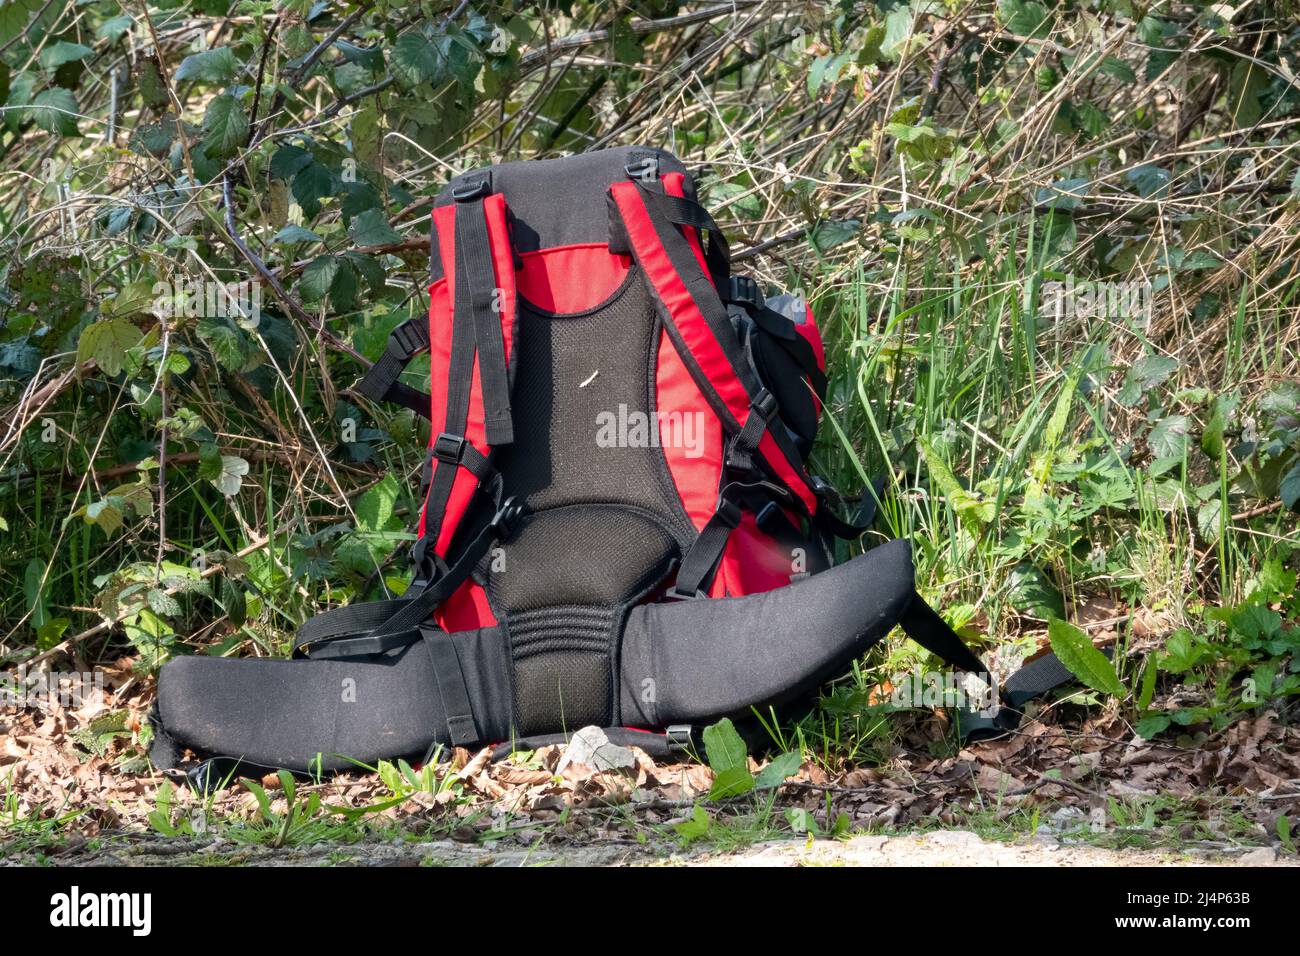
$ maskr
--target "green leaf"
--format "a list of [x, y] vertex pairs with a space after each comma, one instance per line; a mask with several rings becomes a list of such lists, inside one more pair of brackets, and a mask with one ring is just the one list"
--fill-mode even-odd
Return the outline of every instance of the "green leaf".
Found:
[[100, 370], [111, 377], [119, 374], [124, 366], [127, 351], [141, 342], [142, 334], [136, 326], [121, 317], [92, 323], [83, 329], [78, 340], [77, 359], [79, 363], [93, 360]]
[[95, 32], [97, 38], [114, 42], [131, 29], [135, 21], [132, 16], [123, 14], [105, 20], [97, 27]]
[[76, 97], [71, 91], [63, 88], [46, 89], [35, 97], [29, 109], [33, 121], [40, 127], [45, 130], [67, 136], [77, 135], [79, 107]]
[[301, 147], [290, 145], [280, 147], [273, 155], [269, 167], [270, 174], [273, 178], [285, 180], [290, 179], [307, 166], [313, 163], [314, 159], [311, 153]]
[[751, 791], [755, 788], [755, 779], [746, 766], [737, 766], [715, 773], [714, 783], [710, 791], [710, 799], [719, 800], [738, 796]]
[[271, 242], [277, 245], [304, 242], [322, 242], [323, 238], [311, 230], [296, 224], [288, 224], [281, 229], [272, 237]]
[[238, 493], [242, 485], [243, 477], [249, 472], [249, 465], [247, 461], [237, 456], [221, 455], [221, 472], [212, 482], [223, 495], [230, 497]]
[[748, 768], [748, 752], [745, 744], [729, 718], [724, 719], [706, 728], [703, 733], [708, 765], [718, 774], [736, 767]]
[[240, 65], [232, 50], [226, 46], [196, 53], [186, 57], [181, 63], [174, 76], [176, 82], [194, 81], [220, 85], [228, 83], [234, 79], [239, 70]]
[[49, 616], [44, 596], [44, 583], [46, 568], [45, 564], [34, 558], [27, 563], [24, 573], [24, 593], [27, 608], [31, 614], [29, 624], [34, 629], [38, 629], [47, 623]]
[[755, 780], [755, 788], [760, 789], [770, 789], [781, 785], [784, 781], [798, 772], [802, 764], [802, 754], [797, 751], [789, 751], [774, 758], [760, 771]]
[[1164, 713], [1156, 713], [1145, 716], [1135, 724], [1135, 730], [1137, 734], [1145, 739], [1151, 739], [1166, 730], [1171, 725], [1171, 717]]
[[1052, 16], [1044, 5], [1030, 0], [1001, 0], [998, 4], [998, 13], [1008, 32], [1021, 37], [1046, 37], [1050, 32], [1053, 21]]
[[693, 809], [691, 816], [687, 819], [674, 824], [674, 830], [688, 843], [706, 837], [710, 829], [712, 821], [710, 816], [702, 805], [696, 804]]
[[349, 232], [355, 244], [362, 247], [384, 245], [401, 241], [401, 235], [389, 225], [383, 211], [379, 209], [371, 209], [363, 212], [353, 219]]
[[1147, 656], [1137, 701], [1138, 709], [1144, 711], [1149, 707], [1154, 696], [1158, 671], [1157, 661], [1154, 655]]
[[392, 474], [388, 474], [364, 493], [358, 502], [355, 509], [359, 529], [366, 532], [378, 532], [391, 530], [394, 508], [400, 489], [397, 481]]
[[204, 133], [203, 146], [209, 156], [222, 159], [232, 157], [247, 140], [250, 127], [248, 117], [233, 95], [224, 93], [213, 98], [208, 104], [203, 125]]
[[67, 63], [83, 59], [94, 52], [92, 48], [80, 44], [63, 41], [59, 41], [43, 48], [38, 58], [41, 66], [47, 70], [52, 71]]
[[1126, 689], [1117, 676], [1113, 663], [1098, 649], [1084, 631], [1063, 620], [1055, 619], [1049, 623], [1049, 638], [1053, 651], [1064, 666], [1087, 687], [1117, 697], [1124, 695]]
[[1279, 486], [1279, 493], [1284, 506], [1291, 511], [1300, 512], [1300, 464], [1296, 464], [1282, 479]]
[[339, 258], [325, 255], [316, 258], [306, 266], [299, 281], [299, 291], [305, 303], [316, 303], [321, 301], [328, 295], [337, 275], [341, 265]]
[[1169, 458], [1181, 458], [1186, 450], [1191, 423], [1190, 419], [1184, 415], [1171, 415], [1160, 420], [1152, 429], [1148, 437], [1148, 445], [1154, 458], [1160, 459]]

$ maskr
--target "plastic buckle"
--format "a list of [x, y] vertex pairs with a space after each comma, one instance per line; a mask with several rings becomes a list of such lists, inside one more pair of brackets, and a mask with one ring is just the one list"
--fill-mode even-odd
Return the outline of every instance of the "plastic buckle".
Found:
[[416, 320], [412, 319], [402, 323], [391, 331], [387, 345], [387, 351], [399, 360], [407, 360], [428, 347], [428, 343], [422, 330], [423, 320]]
[[433, 445], [433, 456], [440, 461], [450, 464], [459, 464], [463, 458], [466, 441], [464, 437], [444, 432], [439, 434]]
[[629, 178], [647, 185], [654, 183], [659, 178], [659, 165], [658, 158], [653, 156], [625, 165], [625, 173]]
[[780, 507], [776, 502], [768, 500], [756, 513], [755, 520], [759, 529], [770, 535], [779, 526], [775, 524], [778, 517], [783, 517]]
[[740, 505], [728, 497], [724, 491], [717, 499], [715, 514], [728, 528], [733, 529], [737, 528], [742, 518], [742, 510]]
[[454, 201], [458, 203], [470, 202], [489, 194], [489, 187], [486, 179], [479, 179], [460, 184], [452, 188], [451, 194]]
[[693, 745], [693, 729], [691, 725], [671, 725], [665, 729], [665, 739], [669, 752], [687, 752]]
[[490, 522], [488, 527], [493, 536], [500, 540], [510, 537], [513, 533], [519, 520], [524, 515], [524, 505], [512, 496], [504, 501]]
[[728, 301], [756, 309], [764, 307], [766, 301], [760, 290], [758, 283], [752, 277], [732, 274], [729, 278]]
[[770, 422], [775, 417], [779, 410], [779, 404], [773, 393], [766, 388], [762, 388], [750, 403], [751, 410], [759, 415], [764, 422]]

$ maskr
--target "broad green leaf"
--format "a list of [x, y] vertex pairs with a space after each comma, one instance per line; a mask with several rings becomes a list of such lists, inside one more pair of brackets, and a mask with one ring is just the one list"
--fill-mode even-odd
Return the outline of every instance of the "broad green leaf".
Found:
[[233, 95], [222, 93], [209, 102], [204, 120], [204, 134], [203, 145], [207, 154], [215, 158], [228, 158], [234, 155], [247, 140], [250, 128], [248, 117]]
[[748, 772], [748, 752], [745, 744], [729, 718], [724, 719], [706, 728], [703, 732], [703, 736], [708, 764], [717, 774], [736, 767], [744, 768]]
[[41, 66], [48, 70], [52, 71], [67, 63], [83, 59], [94, 52], [92, 48], [80, 44], [63, 41], [59, 41], [45, 47], [41, 52], [38, 58]]
[[1098, 649], [1084, 631], [1063, 620], [1055, 619], [1049, 623], [1049, 638], [1053, 651], [1061, 662], [1074, 676], [1091, 689], [1118, 697], [1124, 695], [1126, 689], [1117, 676], [1113, 663]]
[[1181, 458], [1186, 450], [1191, 421], [1186, 415], [1169, 415], [1156, 423], [1148, 436], [1148, 445], [1155, 459], [1172, 458]]
[[391, 473], [363, 493], [355, 508], [359, 530], [367, 532], [377, 532], [391, 530], [394, 508], [400, 489], [397, 481]]
[[277, 245], [304, 242], [322, 242], [323, 238], [311, 230], [296, 224], [288, 224], [281, 229], [272, 237], [271, 242]]
[[232, 50], [226, 46], [196, 53], [186, 57], [177, 69], [174, 78], [176, 82], [196, 81], [212, 84], [226, 84], [234, 79], [239, 70], [240, 65]]
[[751, 791], [755, 788], [755, 778], [746, 766], [736, 766], [715, 773], [714, 781], [709, 794], [711, 800], [719, 800], [738, 796]]
[[62, 88], [52, 88], [39, 93], [32, 101], [29, 111], [34, 122], [43, 129], [67, 136], [77, 135], [78, 131], [79, 106], [76, 98], [72, 91]]
[[1171, 723], [1171, 717], [1164, 713], [1153, 713], [1142, 718], [1136, 723], [1134, 728], [1138, 735], [1146, 739], [1152, 739], [1168, 728]]
[[797, 751], [789, 751], [774, 758], [760, 771], [755, 780], [755, 788], [760, 789], [768, 789], [780, 786], [787, 779], [797, 773], [802, 765], [802, 754]]
[[363, 212], [353, 219], [349, 232], [355, 244], [360, 247], [383, 245], [400, 242], [402, 236], [388, 224], [387, 219], [381, 209], [371, 209]]
[[306, 266], [299, 282], [299, 291], [305, 303], [316, 303], [322, 301], [329, 293], [341, 266], [340, 260], [336, 257], [327, 255], [318, 257]]
[[83, 329], [78, 340], [77, 358], [79, 363], [93, 360], [100, 370], [111, 376], [119, 374], [124, 367], [127, 351], [141, 342], [142, 334], [136, 326], [122, 318], [113, 318], [92, 323]]
[[709, 832], [712, 821], [710, 816], [702, 805], [696, 804], [693, 809], [691, 816], [684, 820], [674, 824], [674, 830], [688, 843], [704, 838]]

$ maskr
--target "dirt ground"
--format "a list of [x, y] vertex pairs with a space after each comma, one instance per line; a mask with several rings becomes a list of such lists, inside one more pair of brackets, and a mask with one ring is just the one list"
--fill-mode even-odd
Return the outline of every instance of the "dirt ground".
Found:
[[447, 840], [414, 844], [405, 841], [367, 842], [345, 847], [328, 844], [286, 849], [240, 846], [219, 839], [207, 842], [137, 837], [93, 852], [72, 852], [52, 860], [64, 865], [171, 866], [480, 866], [501, 867], [530, 866], [872, 866], [1194, 866], [1205, 865], [1298, 866], [1298, 860], [1267, 847], [1236, 851], [1211, 845], [1190, 846], [1179, 852], [1131, 849], [1116, 850], [1062, 841], [1044, 832], [1034, 839], [1008, 842], [987, 839], [967, 830], [949, 830], [899, 836], [863, 835], [841, 840], [820, 838], [765, 841], [743, 848], [723, 850], [706, 847], [687, 851], [672, 844], [638, 844], [634, 841], [557, 846], [540, 839], [535, 846], [482, 846]]

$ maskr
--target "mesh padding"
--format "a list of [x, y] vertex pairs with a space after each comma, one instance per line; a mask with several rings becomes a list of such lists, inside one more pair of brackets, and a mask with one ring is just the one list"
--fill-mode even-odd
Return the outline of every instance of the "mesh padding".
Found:
[[589, 724], [607, 724], [612, 714], [610, 648], [615, 615], [614, 607], [551, 607], [533, 611], [516, 612], [509, 617], [509, 630], [514, 659], [515, 723], [519, 734], [575, 730]]
[[597, 442], [611, 434], [609, 422], [651, 420], [652, 366], [659, 331], [644, 283], [634, 269], [622, 289], [607, 303], [587, 314], [553, 317], [525, 304], [521, 309], [517, 371], [513, 397], [515, 442], [501, 458], [508, 494], [523, 497], [533, 512], [578, 503], [625, 504], [657, 514], [683, 543], [693, 536], [670, 480], [660, 449], [621, 442]]

